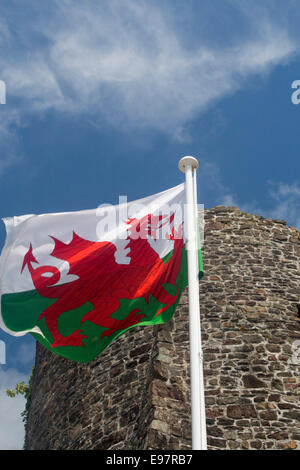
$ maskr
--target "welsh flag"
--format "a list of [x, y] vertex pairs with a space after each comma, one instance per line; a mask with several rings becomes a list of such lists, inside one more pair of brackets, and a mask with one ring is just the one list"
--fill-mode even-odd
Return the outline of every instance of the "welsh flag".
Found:
[[[0, 325], [4, 331], [16, 337], [29, 332], [47, 348], [59, 355], [80, 362], [87, 362], [95, 358], [116, 338], [131, 328], [163, 323], [169, 320], [173, 315], [183, 290], [187, 285], [187, 258], [184, 226], [185, 188], [183, 184], [165, 191], [130, 203], [125, 202], [115, 206], [103, 205], [94, 210], [36, 215], [25, 215], [4, 219], [7, 233], [5, 244], [0, 257], [0, 288], [1, 300]], [[201, 254], [199, 249], [199, 273], [203, 272]]]

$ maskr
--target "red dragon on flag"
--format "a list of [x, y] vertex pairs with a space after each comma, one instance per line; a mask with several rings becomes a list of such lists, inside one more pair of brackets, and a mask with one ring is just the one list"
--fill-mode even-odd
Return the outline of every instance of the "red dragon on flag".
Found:
[[[56, 300], [40, 313], [39, 320], [45, 318], [47, 326], [53, 338], [52, 349], [61, 346], [84, 346], [83, 338], [87, 338], [81, 329], [76, 330], [68, 336], [63, 336], [60, 332], [58, 326], [59, 317], [66, 311], [74, 310], [88, 302], [94, 307], [82, 317], [81, 324], [88, 320], [93, 323], [105, 328], [100, 337], [110, 336], [115, 332], [139, 324], [144, 315], [140, 310], [135, 308], [129, 311], [127, 316], [122, 320], [118, 320], [111, 315], [119, 309], [121, 299], [133, 299], [143, 297], [147, 303], [152, 295], [162, 306], [156, 313], [157, 317], [177, 301], [180, 290], [180, 285], [177, 281], [182, 261], [182, 254], [184, 246], [181, 223], [176, 232], [174, 226], [166, 237], [174, 241], [174, 249], [166, 259], [162, 259], [149, 243], [149, 237], [156, 239], [158, 230], [165, 224], [172, 225], [174, 214], [157, 216], [149, 214], [139, 219], [133, 217], [127, 221], [128, 227], [128, 243], [126, 247], [129, 251], [130, 264], [120, 264], [116, 262], [115, 256], [117, 248], [113, 243], [106, 241], [90, 241], [82, 238], [73, 231], [73, 237], [70, 243], [65, 243], [52, 236], [55, 244], [51, 256], [69, 263], [69, 273], [78, 277], [70, 283], [59, 284], [61, 276], [59, 269], [53, 266], [32, 266], [39, 263], [33, 252], [32, 243], [24, 257], [21, 274], [27, 266], [35, 288], [41, 296]], [[173, 295], [165, 289], [166, 283], [174, 286]]]

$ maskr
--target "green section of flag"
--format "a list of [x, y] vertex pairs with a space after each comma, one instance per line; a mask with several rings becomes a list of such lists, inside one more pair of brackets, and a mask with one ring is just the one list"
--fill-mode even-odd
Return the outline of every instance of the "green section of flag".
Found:
[[199, 279], [201, 279], [204, 273], [203, 262], [201, 248], [201, 241], [199, 223], [198, 218], [196, 221], [196, 232], [197, 230], [196, 237], [197, 244], [198, 258], [198, 273]]
[[50, 299], [42, 296], [35, 290], [11, 294], [3, 294], [1, 298], [1, 311], [3, 320], [7, 328], [13, 331], [17, 332], [29, 330], [36, 326], [38, 323], [38, 319], [41, 313], [52, 304], [56, 302], [56, 299]]

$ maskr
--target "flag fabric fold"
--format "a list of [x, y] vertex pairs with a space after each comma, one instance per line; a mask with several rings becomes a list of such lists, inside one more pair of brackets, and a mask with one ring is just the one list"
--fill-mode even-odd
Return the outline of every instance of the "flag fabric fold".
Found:
[[[181, 185], [139, 200], [113, 206], [103, 205], [94, 210], [13, 217], [4, 220], [7, 233], [5, 244], [0, 257], [0, 292], [1, 296], [0, 325], [4, 331], [15, 336], [30, 333], [47, 348], [59, 355], [80, 362], [88, 362], [96, 357], [116, 338], [131, 328], [164, 323], [172, 318], [182, 292], [187, 285], [187, 258], [184, 226], [185, 186]], [[199, 273], [204, 274], [199, 244]]]

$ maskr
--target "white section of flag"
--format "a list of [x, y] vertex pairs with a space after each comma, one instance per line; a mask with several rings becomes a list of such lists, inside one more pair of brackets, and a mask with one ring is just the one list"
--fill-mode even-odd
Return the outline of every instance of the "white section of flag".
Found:
[[[119, 264], [129, 264], [130, 260], [126, 251], [126, 235], [128, 226], [122, 218], [126, 208], [122, 205], [110, 206], [106, 208], [98, 207], [97, 209], [69, 212], [35, 215], [26, 215], [3, 219], [6, 227], [7, 233], [6, 241], [0, 257], [0, 294], [23, 292], [33, 289], [32, 278], [26, 268], [21, 275], [21, 269], [25, 255], [28, 251], [30, 244], [32, 244], [33, 252], [40, 265], [49, 265], [57, 267], [61, 273], [60, 283], [71, 282], [75, 277], [68, 274], [68, 263], [51, 256], [54, 246], [52, 236], [65, 243], [72, 241], [73, 231], [82, 238], [92, 241], [110, 241], [117, 247], [116, 260]], [[127, 213], [132, 217], [140, 218], [148, 214], [162, 213], [161, 209], [165, 207], [172, 211], [172, 207], [178, 207], [176, 223], [175, 228], [183, 221], [185, 200], [184, 183], [160, 193], [127, 203]], [[152, 240], [148, 241], [161, 258], [170, 252], [173, 247], [173, 241], [165, 239]], [[117, 225], [113, 224], [106, 233], [101, 230], [101, 223], [103, 216], [107, 216], [110, 212], [116, 214]], [[123, 233], [122, 239], [118, 236]], [[121, 221], [118, 225], [119, 217]]]

